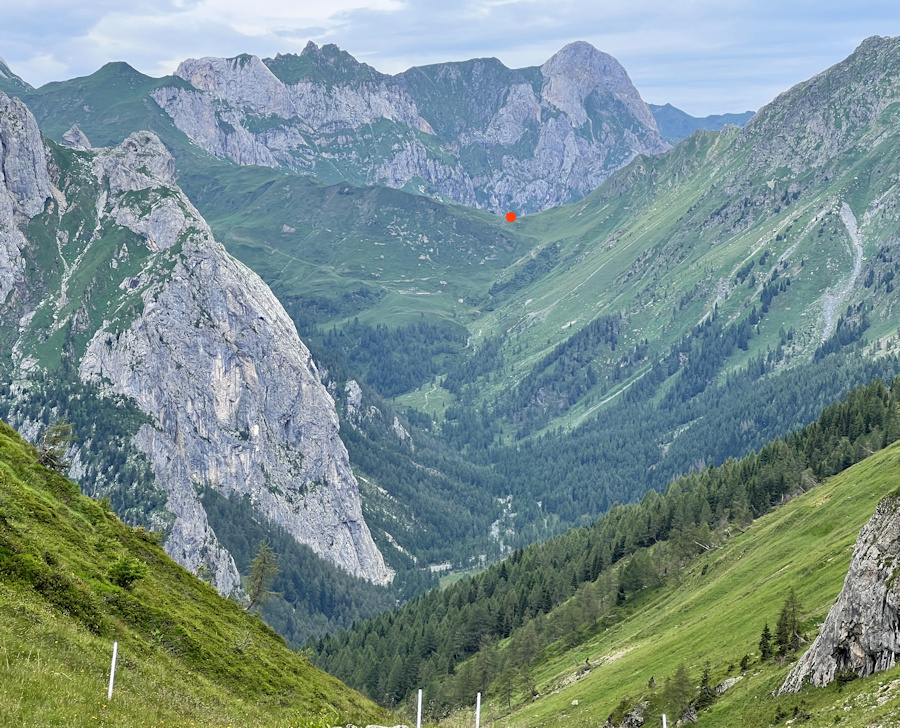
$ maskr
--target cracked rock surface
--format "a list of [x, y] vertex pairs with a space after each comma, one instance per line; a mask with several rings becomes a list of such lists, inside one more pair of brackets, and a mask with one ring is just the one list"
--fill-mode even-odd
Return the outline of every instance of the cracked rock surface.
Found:
[[889, 495], [880, 502], [873, 517], [860, 531], [842, 591], [830, 611], [815, 641], [788, 675], [776, 694], [796, 693], [807, 682], [819, 687], [831, 683], [839, 673], [851, 671], [861, 678], [894, 667], [900, 652], [900, 583], [897, 578], [900, 567], [900, 495]]

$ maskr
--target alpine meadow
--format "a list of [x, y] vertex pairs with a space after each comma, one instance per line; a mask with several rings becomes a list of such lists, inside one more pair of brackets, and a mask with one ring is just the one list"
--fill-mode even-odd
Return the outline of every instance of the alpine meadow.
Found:
[[[900, 159], [900, 37], [872, 36], [843, 60], [753, 111], [694, 117], [670, 104], [646, 104], [622, 63], [585, 41], [570, 42], [537, 67], [509, 68], [494, 57], [438, 63], [385, 74], [331, 43], [307, 43], [300, 53], [183, 59], [173, 75], [153, 78], [118, 60], [87, 76], [33, 86], [0, 58], [0, 654], [0, 723], [7, 725], [186, 725], [331, 727], [356, 725], [535, 726], [889, 726], [900, 725], [900, 581]], [[110, 659], [118, 644], [114, 693]]]

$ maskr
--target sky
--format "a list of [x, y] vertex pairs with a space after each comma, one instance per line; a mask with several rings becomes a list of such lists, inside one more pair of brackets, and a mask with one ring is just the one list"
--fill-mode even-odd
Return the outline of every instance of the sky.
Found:
[[310, 39], [317, 44], [333, 43], [380, 71], [394, 74], [416, 65], [494, 56], [511, 68], [540, 65], [567, 43], [583, 39], [621, 61], [646, 102], [670, 103], [696, 116], [758, 109], [781, 92], [844, 59], [866, 36], [900, 36], [900, 4], [895, 0], [817, 1], [777, 0], [455, 0], [159, 0], [139, 2], [123, 0], [0, 0], [0, 54], [14, 71], [34, 86], [90, 74], [109, 61], [125, 61], [147, 75], [160, 76], [172, 73], [183, 58], [251, 53], [263, 57], [301, 51]]

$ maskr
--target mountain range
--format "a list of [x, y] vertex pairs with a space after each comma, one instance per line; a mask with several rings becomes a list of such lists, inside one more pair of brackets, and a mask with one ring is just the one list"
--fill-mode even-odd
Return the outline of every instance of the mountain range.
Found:
[[[863, 381], [896, 375], [896, 165], [898, 40], [873, 37], [844, 62], [779, 96], [743, 126], [695, 132], [673, 148], [615, 60], [582, 42], [565, 47], [540, 68], [513, 71], [492, 60], [442, 64], [385, 77], [332, 46], [310, 46], [299, 56], [186, 60], [175, 76], [154, 80], [119, 62], [88, 76], [32, 89], [3, 64], [4, 126], [3, 249], [4, 415], [34, 441], [54, 418], [71, 418], [80, 433], [70, 473], [93, 496], [107, 495], [124, 519], [166, 532], [166, 551], [192, 570], [208, 569], [221, 592], [237, 591], [260, 538], [276, 541], [287, 570], [266, 616], [294, 642], [350, 622], [433, 585], [431, 569], [472, 567], [582, 523], [677, 476], [751, 451], [815, 418], [822, 408]], [[512, 224], [496, 214], [514, 206], [525, 215]], [[545, 148], [563, 166], [542, 167]]]

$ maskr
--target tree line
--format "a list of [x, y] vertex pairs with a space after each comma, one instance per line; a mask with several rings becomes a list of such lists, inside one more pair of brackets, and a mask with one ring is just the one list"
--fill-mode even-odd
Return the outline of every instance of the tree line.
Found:
[[546, 645], [563, 637], [576, 644], [585, 625], [593, 624], [606, 611], [629, 600], [636, 592], [654, 584], [723, 537], [729, 529], [740, 528], [823, 478], [837, 473], [900, 438], [900, 381], [898, 377], [889, 388], [880, 380], [853, 390], [843, 400], [825, 408], [816, 422], [768, 445], [742, 459], [728, 459], [721, 466], [707, 467], [676, 480], [663, 494], [650, 490], [638, 504], [614, 506], [589, 527], [575, 529], [545, 543], [522, 548], [484, 572], [440, 591], [431, 591], [401, 607], [308, 643], [317, 664], [384, 705], [398, 705], [418, 687], [424, 687], [430, 714], [440, 716], [471, 699], [476, 690], [500, 692], [511, 690], [509, 682], [516, 674], [516, 689], [527, 693], [533, 662]]

